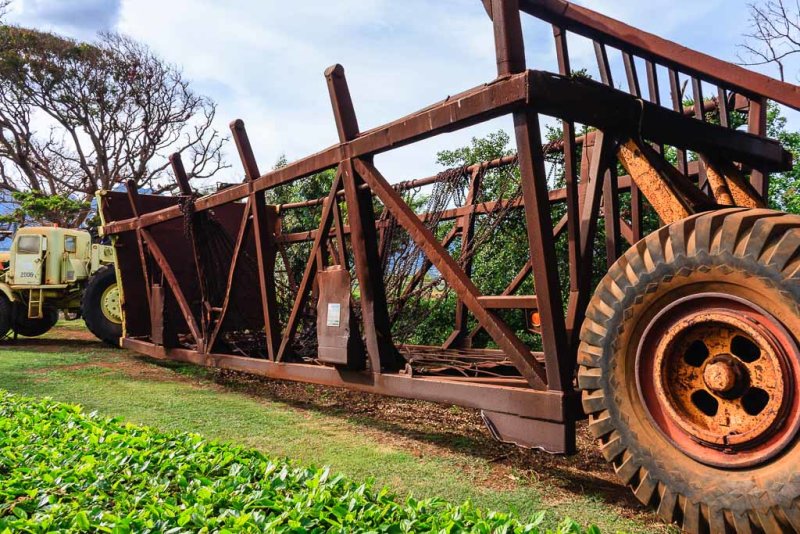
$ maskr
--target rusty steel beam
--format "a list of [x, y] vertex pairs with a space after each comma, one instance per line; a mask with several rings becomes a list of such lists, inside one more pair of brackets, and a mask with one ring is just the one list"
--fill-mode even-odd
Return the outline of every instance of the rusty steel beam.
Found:
[[[654, 64], [650, 62], [646, 63], [647, 70], [649, 101], [654, 104], [661, 105], [661, 99], [659, 91], [659, 84]], [[733, 105], [733, 109], [740, 111], [749, 112], [750, 101], [741, 95], [734, 95]], [[562, 153], [564, 149], [563, 141], [555, 141], [545, 145], [546, 153], [550, 154], [555, 153]], [[576, 137], [576, 145], [582, 145], [586, 142], [592, 144], [596, 131], [591, 131]], [[717, 99], [705, 100], [703, 105], [706, 112], [710, 112], [717, 111], [719, 108]], [[696, 113], [694, 104], [690, 106], [683, 106], [683, 114], [689, 117], [694, 117]], [[726, 115], [729, 115], [731, 107], [727, 103], [723, 106], [727, 110]], [[722, 125], [727, 127], [727, 123]]]
[[526, 295], [504, 295], [500, 296], [484, 296], [478, 297], [478, 301], [487, 309], [534, 309], [538, 308], [538, 301], [536, 296]]
[[718, 179], [724, 182], [727, 192], [730, 196], [731, 205], [756, 209], [767, 207], [766, 203], [760, 193], [754, 188], [752, 184], [745, 179], [740, 170], [730, 163], [712, 160], [708, 162], [708, 168], [709, 178], [712, 174]]
[[566, 321], [567, 329], [571, 334], [571, 347], [577, 346], [580, 326], [583, 322], [584, 314], [590, 298], [592, 289], [591, 284], [592, 278], [594, 242], [598, 224], [604, 179], [606, 175], [606, 171], [615, 160], [616, 143], [614, 139], [603, 132], [599, 132], [592, 152], [587, 171], [588, 184], [583, 199], [583, 205], [580, 215], [580, 262], [578, 291], [570, 296], [567, 307]]
[[530, 76], [530, 90], [531, 106], [541, 113], [588, 125], [618, 136], [639, 137], [656, 143], [718, 156], [753, 167], [779, 171], [791, 169], [791, 154], [784, 149], [779, 142], [743, 132], [696, 120], [591, 80], [571, 78], [541, 71], [531, 71]]
[[405, 374], [391, 373], [376, 375], [370, 373], [352, 372], [311, 364], [282, 364], [270, 361], [223, 354], [211, 354], [207, 358], [187, 349], [166, 349], [144, 341], [127, 338], [123, 340], [123, 347], [157, 358], [211, 366], [252, 373], [276, 379], [318, 384], [406, 398], [418, 399], [473, 408], [494, 410], [529, 418], [558, 422], [567, 422], [571, 420], [579, 402], [578, 395], [551, 391], [536, 390], [524, 387], [509, 387], [464, 383], [439, 378], [417, 377]]
[[[767, 132], [767, 118], [768, 104], [764, 98], [756, 98], [751, 103], [748, 120], [748, 132], [756, 135], [765, 136]], [[764, 201], [768, 198], [769, 184], [768, 169], [758, 165], [752, 165], [753, 169], [750, 180], [752, 185]]]
[[[545, 168], [545, 164], [538, 113], [532, 108], [539, 103], [534, 96], [531, 101], [534, 105], [515, 110], [512, 114], [518, 154], [528, 241], [533, 275], [542, 321], [542, 344], [544, 349], [547, 386], [550, 390], [570, 391], [572, 387], [573, 362], [568, 350], [566, 330], [561, 304], [561, 295], [557, 269], [551, 259], [555, 257], [555, 250]], [[525, 69], [525, 54], [518, 0], [492, 0], [493, 23], [499, 76], [512, 75]], [[534, 78], [537, 73], [528, 71]]]
[[567, 30], [625, 51], [696, 77], [732, 88], [749, 96], [763, 96], [800, 111], [800, 87], [779, 81], [764, 75], [721, 60], [651, 34], [589, 9], [563, 0], [520, 0], [520, 7], [523, 11], [549, 23], [557, 25]]
[[[517, 291], [524, 281], [530, 275], [532, 267], [530, 261], [528, 261], [504, 290], [500, 296], [510, 296]], [[472, 330], [469, 335], [470, 343], [484, 329], [479, 323]]]
[[[630, 239], [625, 238], [630, 242], [638, 242], [643, 236], [642, 228], [643, 220], [643, 205], [641, 192], [635, 184], [631, 184], [631, 234]], [[628, 92], [633, 96], [637, 98], [642, 98], [642, 92], [635, 60], [632, 54], [623, 51], [623, 59], [628, 85]], [[654, 69], [653, 76], [657, 78], [657, 74]]]
[[663, 222], [667, 224], [678, 221], [696, 213], [708, 210], [716, 206], [715, 202], [702, 192], [687, 178], [680, 173], [649, 145], [638, 140], [628, 140], [620, 146], [619, 155], [620, 161], [630, 174]]

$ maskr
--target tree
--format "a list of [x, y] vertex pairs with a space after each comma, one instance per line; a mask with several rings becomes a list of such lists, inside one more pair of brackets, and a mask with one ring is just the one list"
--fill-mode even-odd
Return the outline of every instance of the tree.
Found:
[[741, 63], [751, 66], [774, 64], [778, 68], [781, 80], [786, 81], [786, 63], [789, 58], [800, 53], [800, 0], [762, 0], [761, 2], [749, 4], [751, 30], [745, 35], [746, 41], [741, 45], [747, 56]]
[[768, 135], [780, 141], [786, 150], [792, 153], [795, 166], [787, 172], [771, 174], [770, 179], [769, 204], [772, 208], [791, 213], [800, 214], [800, 133], [787, 130], [787, 119], [781, 114], [779, 105], [771, 104], [768, 110]]
[[15, 224], [21, 226], [32, 224], [55, 224], [65, 227], [76, 226], [75, 221], [83, 215], [89, 208], [89, 204], [64, 195], [50, 195], [37, 191], [15, 191], [10, 195], [17, 207], [10, 213], [0, 216], [0, 222], [10, 225]]
[[89, 44], [38, 31], [9, 26], [0, 26], [0, 191], [30, 191], [67, 196], [80, 201], [89, 201], [97, 190], [108, 189], [131, 178], [138, 187], [151, 189], [158, 194], [177, 187], [168, 172], [168, 155], [173, 152], [182, 153], [190, 178], [208, 178], [227, 166], [222, 159], [221, 149], [225, 139], [212, 127], [217, 105], [211, 100], [193, 92], [180, 70], [157, 57], [145, 46], [129, 38], [115, 34], [102, 34], [97, 42]]

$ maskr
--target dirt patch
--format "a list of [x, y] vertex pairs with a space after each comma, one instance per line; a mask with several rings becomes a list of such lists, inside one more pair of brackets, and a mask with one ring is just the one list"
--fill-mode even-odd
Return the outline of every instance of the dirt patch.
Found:
[[48, 333], [47, 337], [33, 338], [18, 337], [17, 339], [10, 337], [0, 341], [0, 348], [51, 353], [64, 352], [71, 352], [84, 353], [96, 350], [113, 350], [112, 348], [100, 341], [87, 331], [59, 329], [57, 332]]
[[169, 368], [159, 366], [141, 359], [137, 354], [125, 352], [115, 353], [113, 360], [98, 359], [74, 364], [62, 365], [46, 368], [31, 369], [27, 372], [34, 374], [46, 374], [53, 371], [66, 372], [87, 369], [102, 369], [123, 374], [126, 377], [134, 380], [162, 382], [198, 382], [190, 377], [182, 375]]

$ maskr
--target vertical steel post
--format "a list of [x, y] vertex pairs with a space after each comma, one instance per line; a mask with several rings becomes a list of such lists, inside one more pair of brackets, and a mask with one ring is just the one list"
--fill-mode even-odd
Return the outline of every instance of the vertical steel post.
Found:
[[[475, 230], [475, 214], [474, 209], [459, 217], [457, 223], [461, 236], [461, 246], [462, 266], [467, 277], [471, 277], [472, 271], [472, 258]], [[471, 339], [468, 335], [468, 309], [463, 301], [458, 297], [456, 304], [455, 324], [454, 330], [443, 346], [447, 348], [461, 348], [470, 347]], [[479, 167], [471, 173], [469, 189], [466, 199], [465, 206], [473, 206], [477, 202], [483, 173]]]
[[[350, 158], [342, 162], [341, 167], [347, 205], [351, 245], [359, 285], [364, 332], [372, 373], [400, 369], [404, 364], [392, 341], [388, 309], [378, 247], [378, 239], [371, 190], [360, 187], [364, 183], [355, 172]], [[346, 143], [356, 138], [360, 132], [343, 66], [337, 64], [327, 69], [325, 74], [340, 142]]]
[[[759, 136], [767, 136], [767, 117], [768, 107], [766, 98], [750, 99], [750, 105], [748, 121], [748, 131]], [[751, 175], [751, 184], [761, 196], [765, 203], [768, 203], [769, 181], [769, 174], [759, 169], [753, 169]]]
[[[616, 169], [610, 164], [605, 175], [603, 194], [603, 211], [605, 230], [605, 238], [607, 262], [609, 268], [616, 262], [619, 252], [620, 225], [619, 220], [619, 198]], [[595, 41], [594, 44], [597, 61], [603, 83], [609, 87], [613, 87], [613, 79], [606, 46], [602, 43]]]
[[[280, 326], [278, 322], [278, 308], [274, 276], [277, 248], [274, 242], [274, 233], [275, 217], [268, 216], [264, 191], [255, 191], [251, 189], [249, 196], [253, 220], [253, 229], [255, 240], [260, 290], [260, 296], [265, 327], [265, 335], [267, 354], [271, 360], [275, 360], [280, 342]], [[229, 125], [245, 171], [246, 181], [250, 184], [261, 176], [242, 120], [237, 120]]]
[[[680, 75], [675, 69], [669, 69], [670, 92], [674, 111], [683, 115], [684, 110], [683, 105], [683, 89], [680, 84]], [[688, 160], [686, 151], [682, 149], [677, 149], [677, 168], [683, 175], [688, 176]]]
[[[579, 248], [580, 242], [580, 207], [579, 188], [577, 180], [576, 141], [575, 123], [567, 121], [562, 121], [562, 127], [564, 146], [564, 164], [567, 214], [568, 258], [569, 265], [570, 293], [569, 300], [571, 304], [577, 301], [579, 290], [579, 276], [581, 260]], [[571, 65], [566, 30], [555, 25], [553, 29], [560, 74], [567, 76], [571, 75]], [[576, 353], [578, 344], [578, 330], [568, 329], [571, 351]]]
[[[574, 375], [574, 359], [568, 348], [557, 267], [545, 165], [538, 114], [527, 108], [513, 112], [514, 127], [518, 152], [528, 237], [534, 282], [542, 323], [542, 339], [549, 390], [571, 391]], [[492, 9], [498, 71], [499, 77], [525, 71], [524, 47], [518, 0], [493, 0]]]
[[[631, 183], [630, 189], [631, 201], [631, 219], [632, 241], [637, 242], [642, 239], [643, 235], [642, 227], [643, 221], [643, 198], [640, 190], [635, 183]], [[623, 52], [623, 59], [628, 80], [629, 92], [638, 98], [642, 98], [642, 92], [638, 74], [634, 57], [631, 53]]]
[[[696, 77], [692, 77], [692, 87], [693, 93], [695, 118], [703, 122], [706, 122], [706, 113], [702, 85], [702, 81]], [[706, 187], [708, 179], [706, 167], [703, 158], [699, 158], [698, 165], [699, 178], [698, 179], [698, 187], [709, 194], [711, 192]]]

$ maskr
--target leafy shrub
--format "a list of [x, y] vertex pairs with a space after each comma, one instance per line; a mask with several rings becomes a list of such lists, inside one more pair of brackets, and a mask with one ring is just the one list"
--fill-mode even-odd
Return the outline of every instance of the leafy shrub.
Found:
[[[0, 532], [94, 531], [115, 533], [138, 532], [238, 532], [242, 531], [295, 532], [540, 532], [541, 515], [533, 524], [524, 525], [506, 514], [480, 511], [468, 503], [457, 506], [436, 499], [420, 500], [409, 498], [401, 500], [384, 489], [376, 490], [369, 483], [360, 485], [323, 469], [303, 468], [290, 461], [276, 461], [252, 450], [206, 441], [197, 435], [160, 432], [92, 414], [84, 414], [79, 407], [46, 400], [23, 398], [0, 391]], [[585, 531], [571, 521], [564, 521], [558, 532], [598, 532], [593, 528]]]

